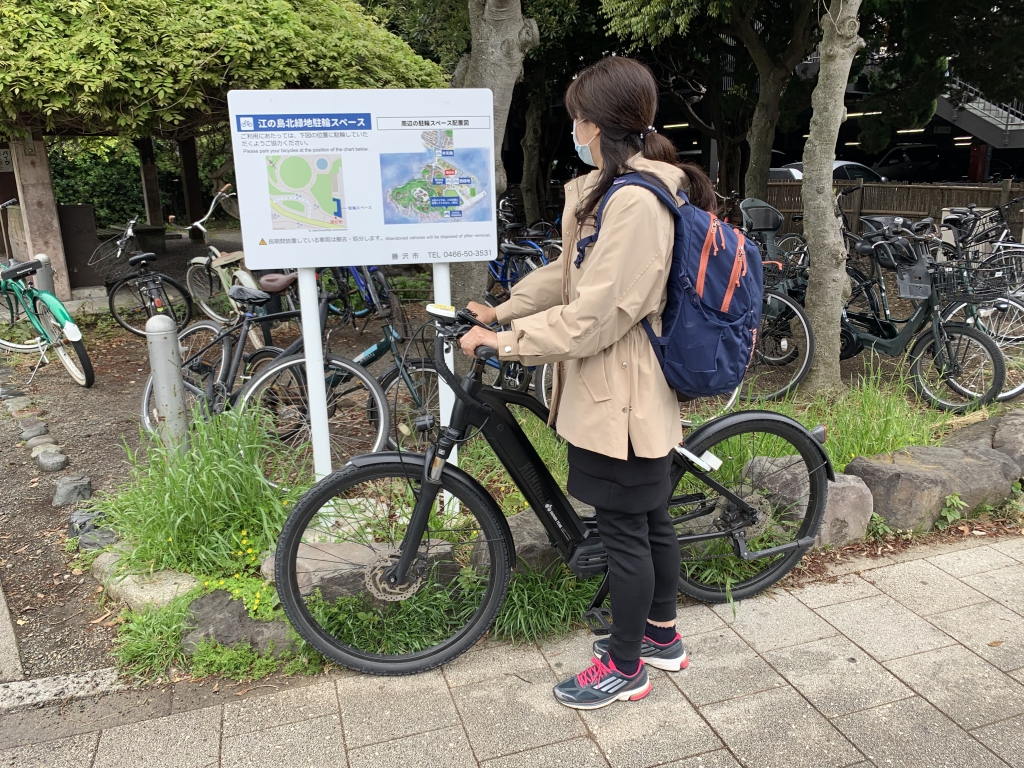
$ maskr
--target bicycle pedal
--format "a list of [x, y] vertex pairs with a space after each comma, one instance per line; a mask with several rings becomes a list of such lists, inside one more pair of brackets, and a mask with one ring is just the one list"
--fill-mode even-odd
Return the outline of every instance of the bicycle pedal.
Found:
[[604, 636], [610, 634], [612, 627], [611, 621], [612, 615], [609, 608], [599, 607], [587, 611], [583, 615], [583, 619], [592, 633], [598, 636]]

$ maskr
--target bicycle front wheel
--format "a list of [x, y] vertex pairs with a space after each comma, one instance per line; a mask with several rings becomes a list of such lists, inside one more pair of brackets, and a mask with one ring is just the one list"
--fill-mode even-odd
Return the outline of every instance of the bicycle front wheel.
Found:
[[90, 388], [95, 380], [92, 364], [82, 341], [72, 341], [65, 338], [63, 329], [61, 325], [44, 302], [38, 301], [36, 306], [37, 316], [51, 339], [49, 349], [54, 352], [65, 369], [75, 382], [85, 388]]
[[784, 294], [773, 291], [764, 291], [763, 308], [754, 351], [740, 390], [740, 399], [746, 402], [758, 400], [774, 400], [783, 398], [790, 394], [807, 375], [814, 356], [814, 335], [804, 310], [796, 301]]
[[684, 443], [689, 451], [709, 463], [709, 455], [721, 461], [719, 468], [704, 475], [729, 492], [724, 494], [702, 479], [699, 472], [689, 474], [682, 462], [673, 465], [673, 494], [668, 508], [677, 530], [682, 558], [679, 587], [683, 593], [704, 602], [723, 602], [748, 598], [777, 582], [797, 564], [807, 549], [797, 546], [784, 552], [748, 560], [738, 556], [732, 536], [695, 540], [701, 536], [729, 531], [741, 531], [750, 553], [808, 540], [817, 534], [827, 499], [827, 469], [823, 452], [808, 433], [795, 422], [767, 412], [752, 411], [726, 416], [704, 428], [695, 441]]
[[[293, 484], [297, 478], [312, 477], [313, 467], [307, 370], [304, 355], [291, 355], [265, 367], [250, 378], [239, 395], [239, 408], [262, 408], [269, 416], [272, 465], [264, 468], [268, 479], [276, 483]], [[378, 382], [361, 366], [345, 358], [325, 354], [323, 372], [327, 393], [328, 426], [332, 467], [341, 467], [353, 456], [382, 450], [387, 443], [390, 414], [384, 393]]]
[[212, 269], [208, 270], [204, 264], [191, 264], [186, 273], [186, 285], [189, 292], [203, 313], [213, 321], [224, 324], [229, 322], [237, 313], [227, 295], [226, 290], [217, 272]]
[[987, 334], [996, 342], [1004, 358], [1005, 376], [1003, 387], [996, 399], [1001, 402], [1014, 399], [1024, 392], [1024, 306], [1019, 299], [1004, 298], [982, 306], [966, 303], [950, 305], [942, 311], [943, 321], [954, 321], [970, 325]]
[[189, 324], [191, 317], [191, 299], [186, 289], [167, 275], [148, 275], [144, 277], [133, 276], [121, 280], [110, 290], [109, 303], [110, 312], [118, 324], [135, 335], [145, 336], [145, 327], [149, 318], [158, 314], [167, 314], [173, 318], [179, 331]]
[[315, 485], [299, 502], [285, 524], [276, 552], [275, 573], [277, 590], [289, 620], [301, 636], [327, 658], [354, 670], [379, 675], [399, 675], [420, 672], [442, 665], [472, 647], [489, 628], [502, 605], [510, 577], [512, 552], [497, 504], [477, 485], [445, 470], [441, 483], [443, 491], [433, 499], [426, 528], [406, 583], [392, 587], [385, 578], [395, 563], [422, 485], [423, 457], [384, 457], [366, 466], [349, 465]]
[[930, 330], [920, 335], [911, 350], [911, 372], [915, 389], [921, 397], [940, 410], [960, 413], [993, 401], [1002, 390], [1005, 379], [1005, 366], [1003, 356], [996, 342], [984, 332], [960, 323], [942, 323], [945, 339], [936, 342], [934, 333]]

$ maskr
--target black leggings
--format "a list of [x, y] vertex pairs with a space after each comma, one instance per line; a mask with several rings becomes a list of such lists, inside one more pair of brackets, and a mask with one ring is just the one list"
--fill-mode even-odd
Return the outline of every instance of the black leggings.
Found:
[[672, 489], [670, 479], [671, 455], [658, 459], [637, 458], [630, 445], [627, 460], [619, 460], [569, 445], [569, 491], [572, 495], [596, 508], [598, 529], [608, 555], [608, 569], [613, 623], [610, 652], [613, 657], [623, 660], [639, 659], [646, 621], [666, 622], [675, 619], [680, 563], [680, 552], [675, 531], [667, 510], [667, 501]]

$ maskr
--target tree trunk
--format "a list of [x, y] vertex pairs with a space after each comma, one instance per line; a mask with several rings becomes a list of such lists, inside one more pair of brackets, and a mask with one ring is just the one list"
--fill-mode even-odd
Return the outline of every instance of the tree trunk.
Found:
[[845, 267], [847, 255], [838, 220], [835, 216], [832, 172], [839, 129], [844, 117], [844, 96], [854, 55], [866, 44], [859, 36], [858, 11], [862, 0], [832, 0], [828, 12], [821, 17], [822, 35], [820, 73], [812, 96], [813, 114], [804, 151], [802, 193], [804, 209], [804, 227], [810, 255], [810, 275], [806, 298], [806, 311], [815, 335], [816, 349], [810, 372], [802, 387], [811, 393], [840, 390], [842, 386], [840, 371], [840, 326], [844, 292], [847, 282]]
[[[527, 52], [539, 44], [539, 30], [535, 19], [524, 19], [520, 0], [468, 0], [471, 37], [471, 52], [463, 58], [452, 77], [452, 87], [489, 88], [493, 95], [494, 123], [494, 154], [496, 185], [491, 203], [492, 209], [496, 207], [497, 198], [505, 191], [507, 181], [500, 153], [514, 88], [522, 73], [523, 61]], [[455, 263], [451, 264], [452, 300], [456, 307], [465, 307], [469, 300], [480, 301], [486, 288], [486, 269], [481, 263]]]
[[530, 224], [542, 218], [539, 196], [539, 182], [542, 176], [540, 169], [541, 142], [544, 101], [543, 93], [531, 91], [528, 96], [528, 106], [525, 117], [525, 134], [521, 142], [524, 157], [522, 177], [520, 188], [525, 211], [526, 224]]
[[[761, 73], [758, 99], [748, 133], [748, 143], [750, 151], [750, 160], [745, 177], [744, 192], [747, 196], [766, 200], [776, 125], [780, 115], [781, 99], [791, 76], [791, 71], [776, 67], [768, 73]], [[843, 105], [841, 94], [839, 104]]]

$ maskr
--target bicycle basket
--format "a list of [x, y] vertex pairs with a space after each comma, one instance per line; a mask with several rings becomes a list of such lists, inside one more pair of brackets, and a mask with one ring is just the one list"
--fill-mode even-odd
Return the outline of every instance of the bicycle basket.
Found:
[[105, 283], [113, 283], [130, 273], [133, 269], [128, 263], [129, 255], [139, 252], [139, 248], [134, 236], [130, 241], [119, 259], [119, 238], [124, 235], [118, 234], [102, 243], [95, 249], [90, 257], [88, 265], [104, 278]]
[[987, 263], [966, 259], [952, 260], [937, 264], [932, 267], [931, 281], [934, 293], [941, 303], [964, 302], [976, 303], [996, 299], [1008, 295], [1019, 282], [1020, 266], [1011, 260], [998, 263]]

